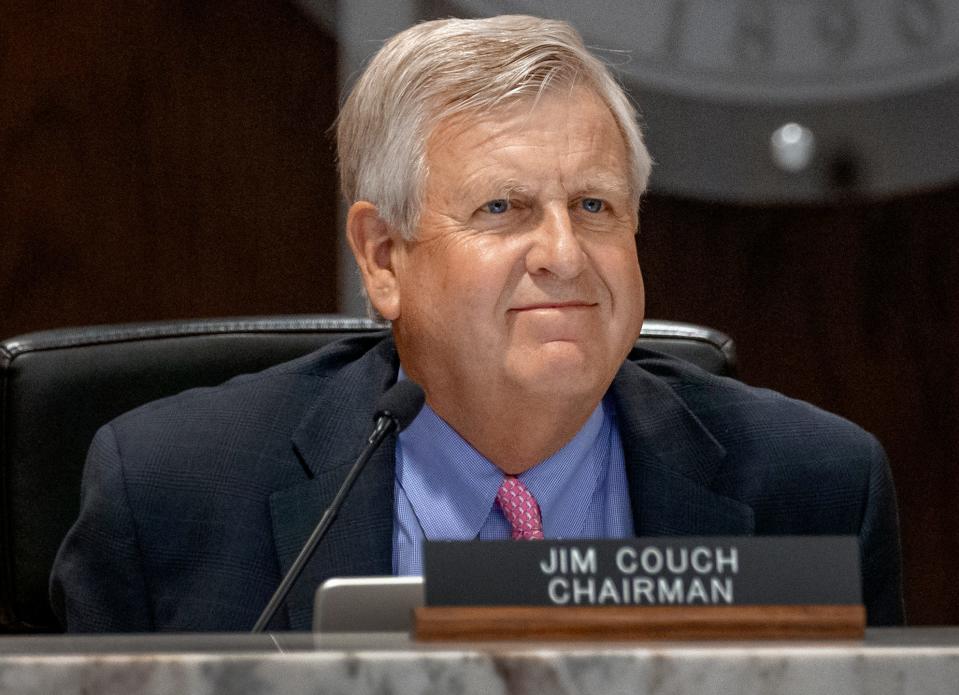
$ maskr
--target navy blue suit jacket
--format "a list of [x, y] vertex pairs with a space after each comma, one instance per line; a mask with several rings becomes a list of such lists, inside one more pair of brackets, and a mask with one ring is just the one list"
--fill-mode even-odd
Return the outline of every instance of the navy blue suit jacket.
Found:
[[[396, 380], [398, 359], [391, 339], [363, 336], [259, 373], [236, 378], [219, 387], [193, 390], [140, 407], [100, 429], [92, 445], [83, 477], [81, 514], [60, 547], [50, 584], [53, 607], [69, 631], [248, 630], [317, 522], [366, 440], [378, 396]], [[847, 421], [781, 395], [708, 374], [684, 362], [646, 351], [622, 366], [612, 385], [625, 459], [635, 528], [637, 535], [850, 534], [860, 537], [864, 596], [870, 624], [890, 624], [902, 621], [900, 554], [895, 496], [885, 456], [874, 438]], [[391, 574], [395, 439], [387, 440], [367, 466], [272, 627], [310, 629], [314, 587], [330, 576]]]

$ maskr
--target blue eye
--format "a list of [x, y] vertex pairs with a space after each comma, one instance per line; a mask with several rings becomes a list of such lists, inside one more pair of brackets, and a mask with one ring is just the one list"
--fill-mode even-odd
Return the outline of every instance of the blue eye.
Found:
[[601, 212], [604, 208], [604, 201], [594, 198], [586, 198], [581, 201], [583, 209], [591, 213], [596, 213]]
[[495, 199], [484, 204], [483, 209], [492, 214], [501, 214], [509, 210], [509, 201], [505, 199]]

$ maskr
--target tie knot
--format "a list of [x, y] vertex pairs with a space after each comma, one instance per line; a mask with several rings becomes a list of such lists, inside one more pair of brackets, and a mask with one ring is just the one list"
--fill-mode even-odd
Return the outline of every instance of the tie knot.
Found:
[[512, 476], [506, 476], [497, 494], [497, 500], [504, 514], [511, 526], [513, 539], [533, 540], [544, 538], [540, 508], [535, 498], [520, 480]]

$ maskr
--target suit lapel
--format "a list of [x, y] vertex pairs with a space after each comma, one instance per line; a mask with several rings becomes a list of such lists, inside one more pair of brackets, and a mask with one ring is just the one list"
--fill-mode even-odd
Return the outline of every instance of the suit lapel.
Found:
[[709, 486], [727, 453], [723, 448], [669, 386], [629, 360], [619, 371], [612, 386], [617, 409], [617, 421], [623, 446], [635, 531], [638, 536], [675, 535], [750, 535], [754, 529], [753, 511], [748, 505], [716, 493]]
[[[281, 573], [285, 574], [325, 510], [332, 501], [348, 470], [361, 451], [372, 428], [376, 400], [396, 379], [398, 361], [391, 340], [384, 340], [361, 358], [339, 370], [329, 378], [320, 395], [293, 435], [293, 446], [308, 474], [302, 483], [274, 493], [270, 499], [275, 547]], [[395, 451], [395, 437], [388, 437], [368, 462], [302, 576], [292, 590], [286, 603], [291, 629], [310, 629], [315, 587], [329, 577], [391, 574]]]

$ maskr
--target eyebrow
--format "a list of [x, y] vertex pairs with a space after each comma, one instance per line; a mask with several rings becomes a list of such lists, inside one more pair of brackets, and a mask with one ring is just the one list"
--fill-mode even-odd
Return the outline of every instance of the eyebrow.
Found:
[[[584, 193], [594, 193], [605, 196], [619, 196], [628, 197], [632, 195], [632, 187], [622, 177], [607, 171], [596, 171], [574, 179], [568, 189], [572, 195], [580, 195]], [[479, 188], [484, 191], [490, 191], [488, 195], [498, 198], [504, 198], [508, 200], [512, 194], [530, 194], [534, 192], [535, 188], [514, 178], [481, 177], [474, 180], [463, 180], [463, 186], [471, 188]]]
[[576, 193], [594, 192], [606, 195], [621, 196], [627, 197], [632, 195], [632, 186], [620, 176], [604, 171], [598, 171], [573, 180], [570, 190]]
[[480, 178], [474, 181], [466, 180], [463, 182], [463, 186], [475, 189], [477, 188], [483, 191], [490, 191], [492, 196], [509, 199], [512, 194], [527, 194], [531, 192], [531, 187], [514, 178]]

